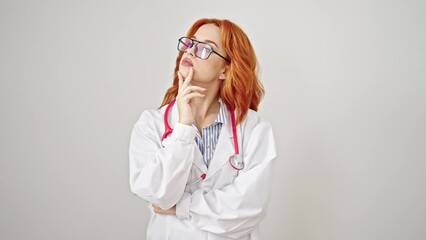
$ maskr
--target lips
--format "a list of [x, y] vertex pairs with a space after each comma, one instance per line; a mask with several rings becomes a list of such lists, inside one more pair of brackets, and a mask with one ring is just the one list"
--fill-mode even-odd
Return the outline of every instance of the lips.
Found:
[[193, 67], [193, 65], [192, 61], [188, 58], [184, 58], [181, 63], [181, 65], [189, 67]]

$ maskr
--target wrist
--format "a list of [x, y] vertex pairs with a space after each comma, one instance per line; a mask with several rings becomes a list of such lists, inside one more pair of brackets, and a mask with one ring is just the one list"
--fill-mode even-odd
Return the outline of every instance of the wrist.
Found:
[[188, 118], [188, 116], [184, 116], [186, 115], [182, 116], [179, 116], [179, 120], [178, 121], [179, 123], [191, 126], [193, 122], [193, 119]]

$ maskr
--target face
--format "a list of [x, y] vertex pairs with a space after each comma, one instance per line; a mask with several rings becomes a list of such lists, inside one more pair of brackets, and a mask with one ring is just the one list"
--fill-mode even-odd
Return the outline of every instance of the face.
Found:
[[[216, 81], [224, 80], [227, 66], [227, 62], [222, 58], [213, 52], [211, 52], [210, 56], [206, 59], [201, 59], [195, 55], [195, 46], [197, 42], [194, 42], [193, 46], [184, 52], [180, 62], [179, 68], [179, 72], [185, 77], [188, 75], [190, 68], [194, 68], [194, 74], [192, 82], [207, 83], [211, 82]], [[227, 57], [221, 43], [220, 32], [220, 28], [213, 24], [205, 24], [198, 29], [194, 36], [190, 36], [191, 38], [201, 42], [207, 43], [211, 46], [214, 51], [218, 52], [221, 56]]]

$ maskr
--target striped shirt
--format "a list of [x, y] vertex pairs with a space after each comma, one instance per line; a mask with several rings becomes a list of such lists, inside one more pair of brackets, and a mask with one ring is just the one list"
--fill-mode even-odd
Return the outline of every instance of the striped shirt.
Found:
[[227, 109], [220, 98], [219, 99], [220, 109], [218, 114], [214, 122], [207, 126], [202, 129], [202, 134], [200, 134], [196, 126], [195, 121], [192, 125], [196, 130], [195, 140], [203, 157], [205, 163], [208, 168], [209, 163], [214, 153], [219, 137], [222, 125], [227, 123], [228, 115]]

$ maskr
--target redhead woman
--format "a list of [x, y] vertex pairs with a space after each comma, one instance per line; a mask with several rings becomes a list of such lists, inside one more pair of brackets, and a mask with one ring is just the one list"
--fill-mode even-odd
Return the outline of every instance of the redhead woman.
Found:
[[130, 160], [130, 187], [132, 192], [149, 202], [151, 215], [147, 233], [147, 239], [163, 239], [190, 240], [259, 239], [259, 223], [265, 216], [271, 182], [271, 174], [276, 153], [272, 127], [257, 112], [264, 91], [257, 73], [258, 67], [254, 50], [247, 36], [240, 27], [228, 20], [210, 19], [200, 19], [194, 23], [185, 36], [178, 39], [178, 54], [174, 71], [173, 85], [167, 90], [160, 108], [155, 110], [144, 110], [134, 127], [132, 133], [129, 152]]

